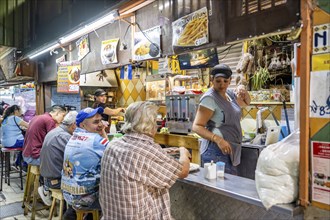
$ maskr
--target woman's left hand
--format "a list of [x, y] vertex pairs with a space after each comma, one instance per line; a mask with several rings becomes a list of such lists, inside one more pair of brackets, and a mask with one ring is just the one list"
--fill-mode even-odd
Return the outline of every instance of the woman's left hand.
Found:
[[225, 140], [224, 139], [217, 136], [216, 135], [215, 142], [218, 146], [224, 155], [225, 154], [231, 154], [232, 152], [232, 148], [230, 144]]

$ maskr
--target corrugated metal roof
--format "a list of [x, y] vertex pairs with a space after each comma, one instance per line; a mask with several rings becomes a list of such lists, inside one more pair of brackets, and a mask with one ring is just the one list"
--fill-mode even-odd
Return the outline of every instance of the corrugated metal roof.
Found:
[[233, 73], [232, 75], [232, 79], [230, 87], [232, 87], [236, 86], [235, 80], [238, 75], [236, 71], [236, 67], [243, 53], [242, 54], [243, 48], [243, 43], [236, 43], [238, 44], [227, 45], [219, 47], [217, 47], [218, 56], [219, 60], [219, 63], [223, 63], [228, 65], [231, 69]]

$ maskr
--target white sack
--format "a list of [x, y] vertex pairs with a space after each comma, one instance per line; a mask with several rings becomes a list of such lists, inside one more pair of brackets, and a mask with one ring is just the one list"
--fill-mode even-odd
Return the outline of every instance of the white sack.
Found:
[[261, 153], [258, 159], [257, 166], [255, 173], [256, 185], [257, 191], [264, 206], [268, 209], [275, 204], [291, 203], [297, 199], [298, 193], [299, 160], [299, 146], [300, 131], [295, 131], [287, 137], [279, 142], [268, 146]]

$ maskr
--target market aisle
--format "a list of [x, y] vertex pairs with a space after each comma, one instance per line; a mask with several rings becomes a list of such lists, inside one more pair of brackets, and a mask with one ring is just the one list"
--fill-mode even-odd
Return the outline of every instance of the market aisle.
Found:
[[[31, 218], [31, 214], [29, 211], [28, 215], [24, 216], [23, 213], [22, 202], [24, 191], [19, 188], [20, 180], [18, 179], [12, 179], [11, 182], [11, 186], [9, 186], [5, 183], [3, 183], [3, 190], [0, 194], [0, 219], [7, 220], [26, 220]], [[36, 219], [40, 220], [47, 219], [49, 214], [49, 210], [41, 210], [36, 213]], [[59, 220], [59, 217], [53, 217], [54, 220]], [[25, 184], [25, 177], [23, 183]]]

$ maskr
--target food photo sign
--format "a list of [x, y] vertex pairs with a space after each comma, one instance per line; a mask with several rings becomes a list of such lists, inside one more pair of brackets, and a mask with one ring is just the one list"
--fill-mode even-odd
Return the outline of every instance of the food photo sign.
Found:
[[89, 42], [88, 35], [86, 35], [82, 37], [76, 42], [76, 46], [78, 50], [77, 49], [78, 53], [78, 60], [80, 60], [84, 58], [90, 51], [89, 46]]
[[142, 60], [151, 59], [155, 58], [160, 57], [160, 35], [161, 31], [160, 30], [160, 26], [157, 26], [146, 30], [142, 32], [136, 32], [134, 38], [133, 56], [133, 60], [139, 61]]
[[103, 65], [115, 63], [118, 63], [117, 52], [117, 47], [119, 40], [119, 38], [115, 38], [117, 39], [113, 39], [102, 41], [101, 46], [101, 61]]
[[318, 202], [330, 205], [330, 143], [328, 142], [312, 141], [312, 196], [312, 200]]
[[209, 43], [208, 16], [207, 8], [205, 7], [192, 13], [180, 18], [172, 23], [172, 44], [173, 48], [196, 47], [204, 44]]
[[67, 62], [62, 62], [58, 63], [57, 84], [57, 92], [60, 93], [79, 93], [80, 74], [81, 70], [81, 65], [79, 61], [65, 61]]

